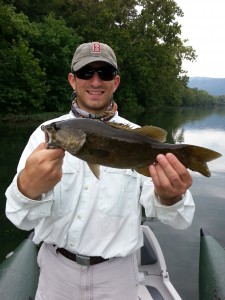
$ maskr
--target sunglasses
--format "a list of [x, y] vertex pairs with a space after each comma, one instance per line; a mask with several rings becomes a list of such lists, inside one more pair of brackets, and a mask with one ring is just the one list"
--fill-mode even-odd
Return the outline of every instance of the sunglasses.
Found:
[[94, 68], [87, 66], [88, 67], [84, 67], [79, 70], [74, 72], [77, 78], [84, 80], [90, 80], [93, 76], [96, 71], [98, 75], [101, 80], [106, 81], [110, 81], [114, 79], [117, 73], [117, 71], [113, 68], [109, 66], [100, 67], [98, 68]]

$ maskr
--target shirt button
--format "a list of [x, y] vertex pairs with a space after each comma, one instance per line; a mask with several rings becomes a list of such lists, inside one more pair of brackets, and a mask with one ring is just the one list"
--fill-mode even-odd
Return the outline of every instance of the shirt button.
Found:
[[70, 246], [72, 247], [76, 245], [72, 242], [70, 242]]
[[88, 187], [86, 186], [85, 185], [84, 190], [88, 190]]
[[77, 217], [78, 219], [82, 219], [82, 215], [78, 215]]

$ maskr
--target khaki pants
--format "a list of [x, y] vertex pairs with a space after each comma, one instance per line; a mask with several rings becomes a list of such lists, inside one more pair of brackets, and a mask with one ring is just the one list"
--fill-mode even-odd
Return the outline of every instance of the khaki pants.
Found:
[[135, 254], [124, 258], [117, 258], [98, 264], [90, 266], [86, 266], [80, 265], [66, 258], [59, 253], [58, 254], [53, 246], [43, 243], [38, 255], [38, 263], [40, 267], [40, 274], [38, 288], [35, 300], [138, 300], [138, 271]]

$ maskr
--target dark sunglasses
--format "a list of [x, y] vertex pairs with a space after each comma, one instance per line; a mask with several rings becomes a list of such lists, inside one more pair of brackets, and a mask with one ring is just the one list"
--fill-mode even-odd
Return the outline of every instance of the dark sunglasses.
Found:
[[104, 81], [110, 81], [114, 79], [117, 73], [117, 71], [113, 68], [109, 66], [107, 66], [96, 68], [91, 67], [87, 66], [88, 67], [83, 67], [83, 68], [79, 70], [74, 72], [75, 76], [80, 79], [84, 80], [88, 80], [92, 78], [95, 72], [97, 72], [100, 79]]

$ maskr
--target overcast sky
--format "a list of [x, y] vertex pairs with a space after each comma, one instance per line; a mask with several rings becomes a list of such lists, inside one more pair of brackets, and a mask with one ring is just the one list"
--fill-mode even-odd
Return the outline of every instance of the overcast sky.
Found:
[[185, 44], [191, 46], [195, 49], [198, 56], [196, 61], [192, 63], [184, 61], [183, 68], [188, 71], [188, 76], [192, 77], [195, 76], [221, 78], [225, 78], [225, 0], [175, 0], [184, 13], [184, 17], [179, 18], [179, 22], [182, 26], [182, 39], [186, 39], [190, 40]]

